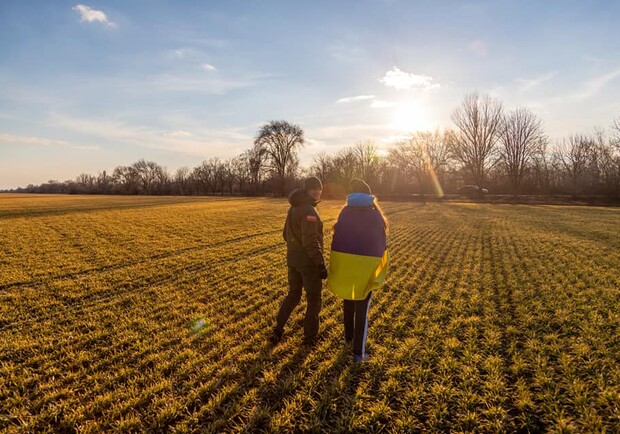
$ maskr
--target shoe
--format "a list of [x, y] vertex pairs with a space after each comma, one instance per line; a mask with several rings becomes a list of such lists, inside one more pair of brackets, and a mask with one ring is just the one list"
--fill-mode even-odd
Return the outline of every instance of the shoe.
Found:
[[354, 363], [360, 363], [367, 360], [369, 358], [368, 354], [359, 355], [357, 354], [353, 354], [353, 359]]
[[269, 338], [269, 342], [274, 345], [278, 343], [282, 340], [283, 335], [283, 331], [279, 329], [275, 328]]

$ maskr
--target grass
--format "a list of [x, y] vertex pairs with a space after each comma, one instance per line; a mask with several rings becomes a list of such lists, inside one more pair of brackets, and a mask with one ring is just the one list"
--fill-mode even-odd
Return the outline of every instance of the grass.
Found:
[[[37, 432], [159, 431], [164, 432], [410, 432], [421, 431], [498, 432], [611, 432], [620, 430], [620, 209], [518, 205], [383, 203], [390, 225], [391, 273], [384, 288], [376, 292], [370, 309], [369, 362], [356, 367], [342, 344], [341, 303], [325, 289], [320, 342], [311, 350], [301, 347], [303, 304], [292, 316], [283, 342], [272, 349], [266, 342], [279, 304], [286, 292], [285, 248], [280, 234], [287, 207], [286, 200], [251, 199], [0, 195], [0, 431]], [[318, 206], [327, 229], [333, 222], [342, 203], [328, 200]]]

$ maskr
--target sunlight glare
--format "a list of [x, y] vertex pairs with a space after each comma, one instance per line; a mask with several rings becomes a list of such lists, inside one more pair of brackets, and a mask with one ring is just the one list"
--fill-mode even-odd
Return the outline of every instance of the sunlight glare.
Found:
[[390, 126], [394, 129], [403, 132], [411, 132], [421, 130], [427, 130], [432, 129], [431, 123], [425, 109], [419, 102], [410, 101], [405, 103], [400, 104], [395, 109], [392, 116], [392, 120]]

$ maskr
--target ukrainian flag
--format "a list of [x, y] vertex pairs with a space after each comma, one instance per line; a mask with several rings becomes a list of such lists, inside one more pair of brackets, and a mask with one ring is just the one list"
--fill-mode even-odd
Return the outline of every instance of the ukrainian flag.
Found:
[[341, 212], [337, 221], [331, 248], [330, 265], [327, 283], [329, 290], [340, 298], [351, 300], [362, 300], [366, 298], [369, 292], [379, 287], [384, 281], [388, 271], [389, 263], [386, 235], [383, 220], [379, 211], [373, 206], [374, 196], [361, 193], [356, 193], [348, 196], [347, 205]]

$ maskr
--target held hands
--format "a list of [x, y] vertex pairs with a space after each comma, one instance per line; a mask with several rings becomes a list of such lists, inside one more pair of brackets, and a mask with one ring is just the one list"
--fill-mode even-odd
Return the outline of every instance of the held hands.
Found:
[[319, 267], [319, 274], [321, 279], [323, 280], [327, 278], [328, 276], [328, 271], [325, 265], [326, 264], [320, 264]]

